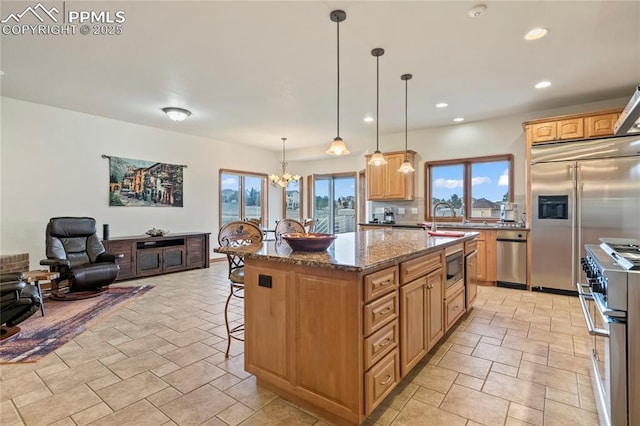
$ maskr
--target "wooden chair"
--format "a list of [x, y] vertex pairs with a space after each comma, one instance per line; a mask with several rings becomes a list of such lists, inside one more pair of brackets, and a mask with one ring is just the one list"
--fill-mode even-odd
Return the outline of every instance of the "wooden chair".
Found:
[[[240, 341], [244, 341], [244, 322], [230, 329], [228, 314], [228, 309], [232, 296], [243, 300], [244, 296], [244, 257], [231, 254], [227, 254], [229, 269], [230, 291], [225, 304], [225, 321], [228, 337], [228, 343], [224, 357], [228, 358], [232, 338]], [[223, 226], [220, 230], [218, 236], [218, 242], [221, 247], [232, 247], [252, 245], [260, 245], [263, 240], [263, 235], [258, 225], [253, 222], [243, 221], [234, 221]]]
[[281, 240], [281, 235], [285, 233], [305, 233], [305, 229], [303, 225], [299, 221], [292, 219], [282, 219], [276, 224], [275, 233], [276, 240]]

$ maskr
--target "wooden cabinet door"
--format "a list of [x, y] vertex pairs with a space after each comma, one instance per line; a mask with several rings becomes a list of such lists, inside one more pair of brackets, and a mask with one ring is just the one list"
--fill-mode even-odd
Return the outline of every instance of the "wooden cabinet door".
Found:
[[134, 243], [127, 241], [103, 241], [106, 252], [115, 255], [122, 254], [124, 257], [120, 259], [116, 259], [116, 263], [119, 265], [120, 269], [116, 280], [122, 280], [135, 277], [136, 273], [134, 250]]
[[367, 195], [369, 200], [384, 200], [386, 196], [387, 169], [385, 165], [376, 166], [367, 164], [366, 178], [367, 182]]
[[584, 118], [575, 118], [573, 119], [561, 120], [557, 122], [557, 139], [580, 139], [584, 138]]
[[426, 314], [428, 309], [427, 304], [427, 277], [422, 277], [401, 287], [400, 292], [400, 305], [401, 319], [400, 323], [401, 335], [401, 376], [404, 377], [424, 356], [428, 352], [427, 335], [427, 318]]
[[205, 266], [205, 260], [206, 256], [205, 249], [205, 243], [204, 236], [200, 235], [198, 236], [194, 236], [186, 238], [186, 267], [196, 267]]
[[614, 126], [619, 116], [619, 113], [611, 113], [609, 114], [605, 114], [588, 117], [586, 119], [585, 126], [586, 138], [601, 136], [609, 136], [614, 134]]
[[466, 256], [465, 263], [465, 281], [466, 303], [466, 309], [469, 310], [475, 300], [477, 296], [477, 252], [474, 251]]
[[557, 139], [557, 129], [556, 122], [546, 122], [542, 123], [535, 123], [530, 126], [531, 132], [531, 143], [535, 143], [553, 141]]
[[428, 313], [427, 338], [428, 350], [431, 350], [444, 334], [443, 303], [444, 270], [442, 268], [430, 273], [427, 277], [427, 305]]
[[476, 260], [477, 278], [478, 281], [487, 281], [486, 264], [486, 245], [484, 240], [477, 240], [477, 256]]
[[403, 155], [396, 154], [394, 155], [390, 155], [386, 157], [388, 163], [385, 165], [387, 169], [388, 186], [387, 191], [387, 198], [392, 199], [406, 199], [407, 195], [407, 175], [398, 171], [404, 159]]
[[136, 267], [137, 275], [142, 276], [158, 274], [162, 272], [162, 248], [150, 248], [148, 249], [143, 249], [137, 250], [136, 258]]
[[185, 269], [185, 250], [184, 246], [175, 246], [175, 247], [162, 248], [162, 272], [168, 272], [180, 270]]

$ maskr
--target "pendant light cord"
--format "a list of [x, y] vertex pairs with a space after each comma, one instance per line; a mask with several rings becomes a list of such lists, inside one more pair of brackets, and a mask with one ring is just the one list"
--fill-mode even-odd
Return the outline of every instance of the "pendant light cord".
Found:
[[376, 152], [379, 152], [379, 56], [376, 56]]
[[339, 28], [340, 21], [338, 18], [337, 25], [337, 121], [336, 119], [337, 125], [337, 136], [339, 139], [340, 131], [339, 133], [340, 125], [340, 94], [340, 42], [339, 44], [340, 39], [340, 35]]
[[407, 140], [408, 124], [407, 126], [408, 120], [408, 79], [406, 79], [405, 82], [405, 150], [404, 161], [407, 161], [407, 154], [408, 144]]

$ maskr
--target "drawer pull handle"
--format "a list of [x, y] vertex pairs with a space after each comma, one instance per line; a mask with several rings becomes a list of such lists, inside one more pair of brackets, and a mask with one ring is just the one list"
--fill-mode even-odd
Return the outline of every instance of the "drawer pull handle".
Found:
[[391, 338], [387, 337], [386, 339], [381, 342], [378, 346], [380, 348], [387, 346], [392, 340]]
[[392, 379], [392, 377], [391, 375], [387, 375], [383, 381], [379, 383], [381, 384], [379, 385], [385, 385], [389, 383]]
[[391, 311], [391, 309], [392, 308], [388, 307], [379, 312], [379, 315], [385, 315]]
[[455, 310], [459, 309], [461, 307], [458, 305], [456, 305], [452, 308]]
[[392, 282], [392, 280], [390, 279], [386, 279], [388, 280], [383, 281], [378, 284], [380, 288], [381, 287], [382, 287]]

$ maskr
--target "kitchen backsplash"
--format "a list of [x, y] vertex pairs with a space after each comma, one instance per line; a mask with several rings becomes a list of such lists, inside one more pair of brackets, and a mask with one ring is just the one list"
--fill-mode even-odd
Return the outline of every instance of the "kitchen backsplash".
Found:
[[[373, 217], [377, 218], [381, 223], [384, 219], [384, 215], [385, 209], [392, 209], [396, 223], [417, 223], [425, 221], [425, 207], [424, 198], [420, 197], [412, 201], [394, 201], [390, 202], [372, 201], [368, 203], [368, 211], [367, 222], [371, 221]], [[514, 195], [514, 202], [518, 204], [519, 215], [525, 212], [525, 195]], [[528, 217], [524, 220], [528, 223]]]

